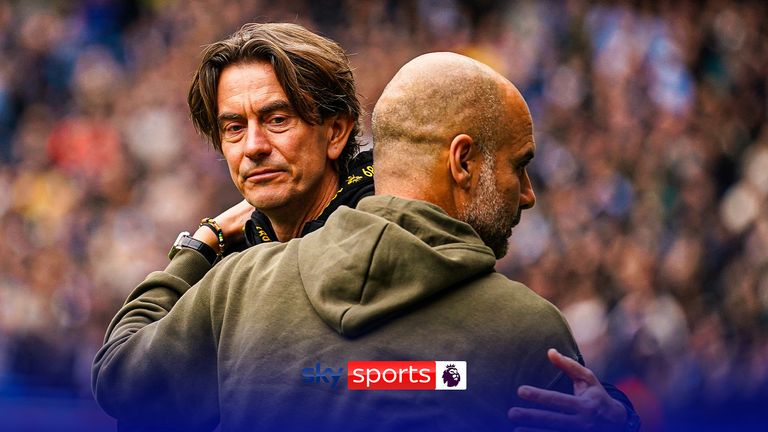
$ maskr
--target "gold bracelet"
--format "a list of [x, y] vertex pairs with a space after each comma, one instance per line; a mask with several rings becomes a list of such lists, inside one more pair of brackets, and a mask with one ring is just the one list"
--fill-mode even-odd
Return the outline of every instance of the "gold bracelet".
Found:
[[205, 226], [213, 231], [218, 241], [219, 250], [218, 255], [222, 257], [224, 250], [224, 238], [223, 231], [220, 225], [212, 218], [203, 218], [199, 226], [201, 227]]

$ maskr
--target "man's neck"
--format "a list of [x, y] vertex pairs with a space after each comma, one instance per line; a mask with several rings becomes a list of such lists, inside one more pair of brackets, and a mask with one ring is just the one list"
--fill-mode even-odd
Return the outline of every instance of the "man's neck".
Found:
[[278, 241], [282, 242], [286, 242], [294, 238], [300, 237], [303, 228], [306, 223], [318, 218], [333, 198], [338, 189], [338, 174], [334, 172], [333, 175], [329, 175], [325, 176], [319, 189], [319, 191], [309, 205], [303, 200], [299, 198], [292, 206], [287, 206], [278, 210], [263, 213], [269, 218]]

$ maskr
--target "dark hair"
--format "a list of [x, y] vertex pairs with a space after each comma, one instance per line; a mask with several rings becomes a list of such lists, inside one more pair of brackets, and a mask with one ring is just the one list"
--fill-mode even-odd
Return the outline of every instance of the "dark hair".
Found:
[[348, 57], [340, 45], [331, 40], [316, 34], [299, 25], [286, 23], [251, 23], [245, 25], [229, 38], [209, 45], [203, 52], [203, 57], [189, 90], [188, 103], [193, 123], [197, 131], [209, 139], [217, 151], [221, 152], [221, 140], [217, 119], [217, 94], [219, 77], [223, 69], [229, 65], [254, 61], [268, 61], [273, 66], [277, 79], [297, 113], [303, 120], [312, 125], [320, 124], [329, 116], [340, 114], [349, 115], [355, 122], [347, 143], [338, 160], [339, 166], [343, 167], [358, 151], [360, 146], [357, 140], [359, 135], [361, 110]]

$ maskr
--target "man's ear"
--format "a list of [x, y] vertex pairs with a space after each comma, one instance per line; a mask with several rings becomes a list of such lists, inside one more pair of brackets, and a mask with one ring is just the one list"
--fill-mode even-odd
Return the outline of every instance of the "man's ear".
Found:
[[462, 189], [469, 190], [472, 183], [472, 176], [477, 174], [479, 163], [478, 157], [479, 153], [478, 147], [471, 136], [464, 134], [459, 134], [453, 138], [449, 148], [448, 162], [451, 175], [455, 183]]
[[328, 136], [327, 155], [330, 160], [336, 161], [340, 156], [347, 143], [350, 134], [354, 126], [354, 121], [350, 116], [342, 114], [337, 114], [327, 119], [328, 125]]

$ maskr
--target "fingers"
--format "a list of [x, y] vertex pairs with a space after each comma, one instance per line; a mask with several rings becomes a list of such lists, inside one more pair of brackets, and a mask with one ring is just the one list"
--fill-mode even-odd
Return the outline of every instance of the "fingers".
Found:
[[539, 430], [588, 431], [597, 430], [622, 430], [626, 411], [620, 403], [611, 399], [592, 371], [554, 349], [550, 349], [547, 354], [550, 361], [574, 381], [574, 395], [528, 386], [518, 387], [518, 397], [539, 404], [542, 409], [515, 407], [508, 411], [508, 417], [518, 428], [514, 430], [519, 432]]
[[579, 405], [579, 400], [576, 396], [555, 391], [547, 390], [529, 386], [522, 386], [518, 388], [518, 396], [523, 399], [543, 405], [547, 407], [570, 413], [574, 413], [578, 411]]
[[235, 207], [240, 211], [250, 215], [250, 214], [255, 208], [246, 200], [244, 199], [238, 203], [233, 207]]
[[249, 218], [254, 209], [247, 201], [243, 200], [218, 215], [215, 219], [221, 227], [224, 234], [225, 240], [229, 243], [240, 241], [243, 235], [242, 230], [245, 223]]
[[561, 354], [555, 349], [551, 347], [547, 353], [550, 362], [567, 375], [574, 381], [583, 381], [593, 386], [599, 382], [591, 370], [583, 366], [573, 359]]

